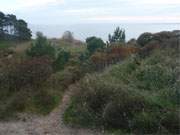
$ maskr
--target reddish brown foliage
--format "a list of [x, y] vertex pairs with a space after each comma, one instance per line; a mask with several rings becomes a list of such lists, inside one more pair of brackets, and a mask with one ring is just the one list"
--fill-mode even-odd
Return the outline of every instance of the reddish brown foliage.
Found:
[[120, 58], [124, 58], [132, 54], [139, 52], [139, 48], [133, 47], [124, 47], [114, 46], [116, 47], [112, 47], [110, 53], [113, 54], [117, 54]]
[[15, 69], [9, 72], [9, 79], [11, 84], [9, 85], [13, 87], [13, 89], [19, 90], [20, 89], [23, 87], [29, 86], [30, 87], [36, 87], [40, 85], [43, 82], [50, 76], [52, 72], [51, 61], [48, 57], [43, 57], [39, 58], [35, 58], [28, 60], [26, 60], [15, 66]]
[[151, 41], [151, 42], [147, 44], [147, 45], [140, 49], [139, 54], [144, 57], [144, 56], [148, 56], [154, 49], [159, 49], [161, 47], [157, 41]]
[[131, 55], [132, 54], [138, 53], [140, 50], [139, 48], [131, 47], [124, 47], [120, 46], [116, 46], [111, 48], [110, 49], [109, 51], [105, 53], [106, 52], [97, 52], [93, 55], [92, 55], [91, 59], [92, 61], [97, 67], [99, 69], [109, 65], [112, 64], [116, 63]]

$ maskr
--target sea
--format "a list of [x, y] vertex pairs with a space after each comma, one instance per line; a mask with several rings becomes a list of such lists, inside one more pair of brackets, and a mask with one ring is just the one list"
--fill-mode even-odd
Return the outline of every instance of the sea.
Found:
[[78, 39], [84, 41], [87, 37], [94, 36], [102, 38], [105, 41], [109, 40], [108, 39], [108, 34], [112, 34], [116, 27], [119, 27], [125, 30], [126, 32], [126, 39], [127, 41], [133, 38], [137, 39], [139, 35], [145, 32], [149, 32], [154, 33], [162, 31], [169, 31], [176, 30], [180, 30], [180, 23], [136, 23], [127, 23], [129, 24], [121, 23], [117, 23], [113, 24], [109, 23], [92, 23], [90, 24], [83, 24], [63, 25], [38, 25], [30, 24], [29, 26], [32, 31], [33, 37], [34, 38], [37, 31], [39, 31], [49, 38], [61, 38], [61, 37], [65, 31], [71, 31], [76, 39]]

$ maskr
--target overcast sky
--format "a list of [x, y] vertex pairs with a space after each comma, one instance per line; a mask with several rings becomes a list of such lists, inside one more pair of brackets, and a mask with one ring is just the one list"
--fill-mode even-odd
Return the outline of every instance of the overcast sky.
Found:
[[18, 18], [25, 19], [28, 23], [35, 24], [44, 24], [48, 25], [50, 24], [54, 25], [65, 24], [91, 23], [148, 23], [180, 23], [180, 0], [0, 0], [0, 10], [6, 13], [11, 13], [16, 14]]

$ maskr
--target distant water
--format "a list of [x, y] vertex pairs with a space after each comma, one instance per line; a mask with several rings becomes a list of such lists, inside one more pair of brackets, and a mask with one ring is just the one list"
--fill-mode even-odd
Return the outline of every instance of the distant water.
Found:
[[61, 37], [64, 31], [68, 30], [73, 32], [76, 39], [84, 40], [88, 37], [91, 36], [95, 36], [100, 37], [104, 40], [106, 41], [108, 38], [108, 34], [113, 32], [116, 27], [119, 26], [124, 29], [126, 30], [126, 36], [127, 40], [128, 40], [132, 38], [137, 38], [141, 33], [146, 32], [151, 32], [153, 33], [163, 31], [180, 30], [180, 23], [173, 23], [167, 24], [160, 23], [156, 24], [85, 24], [67, 25], [44, 25], [31, 25], [29, 26], [31, 29], [33, 33], [33, 37], [35, 37], [35, 33], [38, 31], [40, 31], [44, 33], [47, 37], [52, 38], [54, 37], [57, 38]]

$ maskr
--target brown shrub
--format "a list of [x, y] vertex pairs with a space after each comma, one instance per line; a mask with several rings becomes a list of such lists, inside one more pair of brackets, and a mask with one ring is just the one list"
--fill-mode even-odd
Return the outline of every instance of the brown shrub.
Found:
[[135, 53], [139, 52], [140, 49], [135, 47], [126, 47], [118, 46], [114, 46], [113, 48], [112, 46], [108, 52], [98, 52], [94, 53], [91, 57], [91, 61], [95, 64], [98, 69], [101, 69], [109, 65], [114, 64], [118, 62], [131, 55], [131, 54], [135, 54]]
[[13, 70], [9, 71], [8, 76], [9, 80], [9, 87], [10, 85], [12, 89], [16, 89], [17, 90], [23, 87], [29, 86], [32, 87], [36, 87], [46, 80], [51, 74], [52, 73], [51, 60], [47, 57], [42, 57], [38, 58], [34, 58], [29, 60], [26, 60], [22, 62], [19, 64], [15, 65], [15, 68]]
[[112, 47], [110, 53], [115, 54], [117, 54], [120, 58], [124, 58], [134, 53], [137, 53], [139, 50], [139, 48], [133, 47], [129, 47], [115, 46], [116, 47]]

